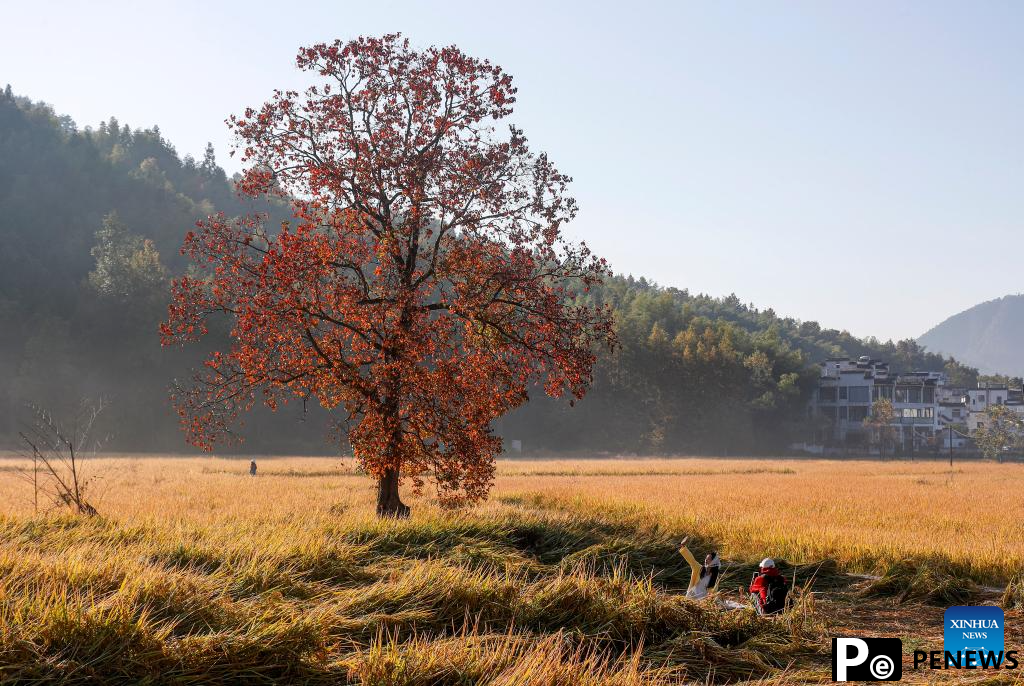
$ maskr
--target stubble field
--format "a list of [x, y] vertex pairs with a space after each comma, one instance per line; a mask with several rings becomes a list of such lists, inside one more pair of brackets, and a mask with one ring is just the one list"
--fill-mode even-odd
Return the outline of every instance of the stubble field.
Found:
[[[33, 510], [32, 488], [17, 475], [18, 459], [0, 461], [0, 681], [44, 683], [142, 680], [179, 683], [551, 684], [829, 681], [829, 638], [836, 634], [901, 635], [906, 649], [941, 650], [942, 608], [954, 604], [1001, 602], [1008, 607], [1007, 649], [1019, 647], [1024, 546], [1021, 540], [1024, 464], [901, 462], [711, 459], [502, 460], [490, 501], [466, 511], [441, 511], [428, 495], [405, 498], [414, 510], [410, 521], [380, 521], [373, 517], [373, 485], [347, 460], [320, 458], [258, 458], [259, 476], [250, 478], [246, 459], [117, 456], [89, 460], [97, 519]], [[718, 600], [742, 601], [739, 591], [761, 557], [774, 556], [796, 583], [792, 608], [782, 617], [766, 618], [713, 601], [693, 602], [683, 596], [690, 571], [675, 550], [685, 534], [698, 554], [715, 547], [727, 562]], [[978, 673], [908, 672], [907, 678], [974, 680]]]

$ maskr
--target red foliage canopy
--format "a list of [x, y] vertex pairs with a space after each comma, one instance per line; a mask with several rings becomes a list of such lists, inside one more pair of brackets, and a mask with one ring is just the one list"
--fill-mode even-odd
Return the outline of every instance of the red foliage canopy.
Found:
[[258, 395], [272, 408], [291, 397], [316, 398], [326, 409], [343, 405], [350, 417], [348, 437], [363, 468], [392, 493], [377, 506], [385, 513], [403, 507], [397, 497], [399, 479], [410, 477], [418, 490], [426, 473], [432, 474], [444, 501], [471, 502], [486, 497], [502, 442], [492, 432], [491, 421], [526, 401], [529, 385], [542, 381], [548, 394], [582, 397], [589, 383], [597, 344], [613, 342], [609, 309], [586, 304], [580, 295], [608, 272], [605, 262], [563, 237], [562, 226], [576, 214], [575, 201], [564, 193], [570, 179], [557, 171], [544, 155], [531, 154], [521, 130], [511, 127], [501, 136], [494, 123], [510, 114], [516, 97], [511, 78], [490, 62], [474, 59], [451, 47], [415, 51], [398, 34], [301, 49], [297, 66], [322, 78], [302, 94], [277, 91], [269, 103], [228, 121], [239, 137], [247, 169], [239, 188], [250, 196], [281, 195], [292, 201], [295, 221], [269, 233], [260, 215], [234, 220], [215, 215], [187, 235], [183, 249], [206, 274], [175, 280], [168, 321], [160, 327], [164, 345], [193, 340], [205, 333], [207, 317], [220, 312], [233, 316], [232, 349], [212, 355], [193, 386], [174, 395], [189, 441], [208, 450], [229, 432], [233, 418], [252, 407]]

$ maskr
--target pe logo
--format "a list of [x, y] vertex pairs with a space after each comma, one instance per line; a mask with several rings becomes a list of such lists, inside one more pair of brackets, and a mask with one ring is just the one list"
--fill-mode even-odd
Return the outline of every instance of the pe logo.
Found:
[[1000, 654], [1004, 651], [1004, 613], [1001, 608], [993, 606], [956, 606], [946, 609], [944, 616], [944, 649], [947, 655], [947, 660], [956, 658], [959, 651], [963, 667], [980, 667], [980, 658], [990, 652]]
[[902, 676], [902, 641], [898, 638], [832, 638], [832, 679], [839, 682], [852, 681], [899, 681]]

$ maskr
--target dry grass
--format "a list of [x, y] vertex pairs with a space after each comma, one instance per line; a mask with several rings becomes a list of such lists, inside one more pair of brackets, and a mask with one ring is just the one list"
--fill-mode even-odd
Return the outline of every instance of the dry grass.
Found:
[[372, 517], [373, 485], [339, 459], [260, 458], [258, 478], [247, 476], [248, 460], [119, 457], [96, 459], [87, 468], [102, 476], [95, 500], [100, 519], [32, 513], [31, 495], [13, 473], [14, 460], [0, 463], [0, 681], [50, 683], [141, 680], [182, 683], [547, 684], [656, 684], [753, 680], [788, 684], [827, 680], [828, 614], [809, 593], [781, 620], [689, 601], [681, 595], [689, 572], [674, 550], [679, 537], [691, 534], [701, 548], [716, 545], [730, 562], [729, 584], [745, 576], [753, 562], [767, 554], [808, 566], [798, 571], [805, 582], [826, 558], [815, 587], [831, 588], [841, 569], [886, 572], [884, 579], [860, 592], [924, 600], [944, 601], [914, 594], [940, 577], [960, 589], [965, 576], [994, 583], [1024, 570], [1024, 551], [1011, 512], [1021, 512], [1020, 465], [971, 464], [951, 473], [942, 464], [688, 459], [684, 460], [503, 461], [491, 501], [466, 513], [443, 512], [427, 497], [414, 499], [411, 521], [381, 522]]
[[[613, 505], [654, 517], [719, 543], [729, 557], [751, 560], [769, 555], [796, 561], [834, 559], [851, 571], [883, 573], [887, 564], [907, 559], [943, 558], [980, 581], [1002, 582], [1024, 570], [1024, 539], [1020, 534], [1019, 512], [1024, 511], [1024, 464], [965, 463], [951, 468], [944, 462], [887, 462], [816, 460], [720, 460], [699, 458], [676, 460], [596, 461], [504, 463], [495, 496], [545, 500], [573, 509], [595, 509]], [[584, 475], [612, 471], [616, 474], [598, 479]], [[560, 471], [573, 473], [565, 476], [555, 476]]]

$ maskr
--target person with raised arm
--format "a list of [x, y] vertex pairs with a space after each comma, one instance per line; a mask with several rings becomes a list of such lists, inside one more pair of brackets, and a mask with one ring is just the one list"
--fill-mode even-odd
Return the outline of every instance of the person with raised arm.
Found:
[[709, 592], [716, 588], [720, 574], [721, 562], [717, 552], [711, 551], [705, 557], [703, 565], [699, 563], [686, 545], [689, 537], [685, 537], [680, 544], [680, 553], [691, 567], [691, 577], [686, 595], [690, 598], [697, 599], [702, 599], [708, 596]]

